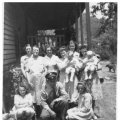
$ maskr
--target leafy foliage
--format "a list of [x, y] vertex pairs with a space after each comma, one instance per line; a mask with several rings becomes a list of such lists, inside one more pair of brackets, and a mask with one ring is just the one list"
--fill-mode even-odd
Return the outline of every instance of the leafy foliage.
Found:
[[100, 30], [99, 28], [98, 35], [99, 35], [106, 32], [107, 31], [111, 30], [115, 32], [116, 34], [117, 32], [117, 3], [113, 2], [108, 2], [110, 3], [106, 2], [101, 2], [96, 5], [93, 5], [92, 8], [93, 9], [92, 12], [91, 12], [94, 17], [95, 17], [98, 11], [100, 11], [103, 16], [100, 21], [101, 25]]
[[95, 17], [98, 11], [100, 11], [103, 16], [100, 20], [100, 28], [98, 28], [96, 36], [97, 38], [95, 39], [99, 39], [100, 44], [101, 44], [99, 49], [98, 47], [98, 50], [103, 60], [104, 59], [110, 59], [110, 61], [116, 63], [117, 47], [117, 3], [113, 2], [101, 2], [96, 5], [92, 6], [93, 9], [91, 13], [92, 13], [94, 17]]

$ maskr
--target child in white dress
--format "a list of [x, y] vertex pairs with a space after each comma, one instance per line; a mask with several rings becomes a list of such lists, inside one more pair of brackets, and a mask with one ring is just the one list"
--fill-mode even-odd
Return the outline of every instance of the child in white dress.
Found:
[[27, 93], [27, 91], [26, 87], [22, 84], [20, 84], [18, 90], [18, 95], [17, 93], [14, 97], [14, 106], [12, 110], [11, 112], [10, 110], [10, 114], [11, 116], [14, 115], [17, 120], [22, 119], [30, 120], [35, 113], [34, 109], [33, 108], [33, 102], [32, 97], [30, 93]]
[[66, 119], [73, 120], [89, 120], [94, 117], [94, 113], [92, 107], [92, 98], [91, 94], [86, 92], [86, 88], [84, 83], [83, 82], [79, 82], [77, 86], [77, 88], [78, 94], [77, 92], [76, 97], [73, 102], [78, 103], [78, 106], [70, 109], [67, 111], [67, 114]]

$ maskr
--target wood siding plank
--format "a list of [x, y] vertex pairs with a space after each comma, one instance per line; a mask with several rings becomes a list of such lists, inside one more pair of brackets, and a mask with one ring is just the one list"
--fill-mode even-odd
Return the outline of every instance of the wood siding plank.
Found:
[[15, 53], [13, 54], [8, 54], [4, 55], [4, 60], [13, 59], [14, 59], [16, 58], [16, 54]]
[[4, 44], [9, 45], [15, 45], [15, 41], [11, 40], [4, 39]]
[[4, 50], [4, 55], [7, 54], [12, 54], [16, 53], [15, 50]]
[[14, 45], [6, 45], [5, 43], [4, 48], [4, 50], [15, 50], [16, 49]]
[[3, 64], [6, 65], [4, 64], [8, 64], [16, 62], [16, 59], [7, 59], [9, 60], [4, 60]]

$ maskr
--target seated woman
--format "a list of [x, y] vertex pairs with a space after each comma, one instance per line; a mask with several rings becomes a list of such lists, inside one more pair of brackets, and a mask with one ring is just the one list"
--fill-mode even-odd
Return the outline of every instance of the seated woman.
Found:
[[33, 103], [31, 94], [29, 93], [28, 92], [25, 86], [21, 83], [20, 82], [18, 89], [18, 95], [17, 93], [14, 97], [14, 105], [13, 109], [10, 113], [11, 117], [13, 115], [17, 120], [21, 119], [19, 120], [30, 120], [35, 113], [34, 109], [33, 108]]
[[76, 99], [73, 99], [75, 100], [73, 101], [78, 103], [78, 106], [70, 109], [67, 111], [67, 114], [66, 119], [73, 120], [86, 120], [90, 119], [94, 117], [94, 115], [92, 107], [92, 97], [90, 93], [87, 93], [85, 85], [83, 82], [79, 82], [77, 85], [77, 89], [78, 93], [76, 95]]

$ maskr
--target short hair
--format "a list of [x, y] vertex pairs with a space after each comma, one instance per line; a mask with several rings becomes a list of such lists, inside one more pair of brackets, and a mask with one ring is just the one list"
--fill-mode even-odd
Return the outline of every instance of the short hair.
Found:
[[39, 49], [40, 48], [36, 45], [34, 45], [33, 48], [35, 47]]
[[[29, 91], [26, 85], [21, 81], [18, 85], [17, 94], [19, 94], [20, 96], [19, 89], [20, 87], [24, 87], [26, 91], [26, 94], [30, 92]], [[25, 78], [24, 77], [24, 79], [25, 79]]]
[[26, 47], [31, 47], [32, 48], [30, 44], [26, 44], [23, 49], [24, 50], [26, 50]]
[[53, 51], [52, 47], [50, 45], [46, 45], [45, 49], [45, 53], [46, 52], [48, 48], [51, 48], [52, 52]]

